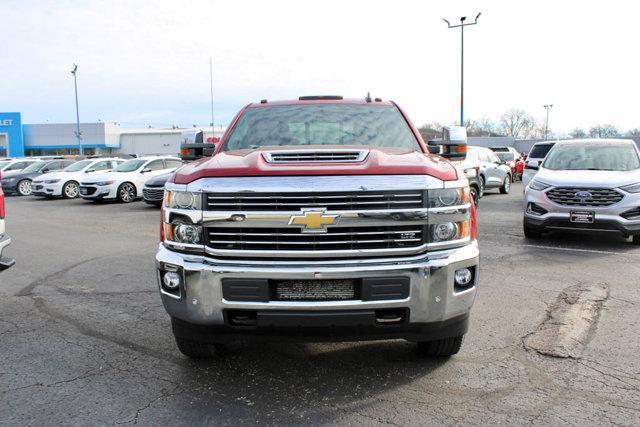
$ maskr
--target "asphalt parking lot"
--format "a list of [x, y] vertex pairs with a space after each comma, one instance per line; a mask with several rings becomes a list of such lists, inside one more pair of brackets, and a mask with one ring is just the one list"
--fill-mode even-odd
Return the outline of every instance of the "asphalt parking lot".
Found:
[[[522, 187], [518, 182], [507, 197], [493, 191], [481, 200], [479, 212], [481, 259], [480, 289], [472, 315], [471, 328], [460, 353], [448, 360], [419, 359], [412, 344], [398, 341], [328, 344], [270, 344], [241, 346], [214, 360], [194, 362], [179, 354], [155, 286], [154, 255], [158, 237], [159, 211], [140, 202], [127, 205], [7, 197], [7, 228], [14, 241], [6, 253], [17, 260], [17, 265], [0, 276], [0, 424], [237, 424], [249, 422], [267, 424], [489, 424], [640, 424], [640, 314], [640, 249], [618, 237], [557, 235], [532, 242], [522, 236], [520, 203]], [[579, 284], [608, 284], [610, 293], [580, 358], [553, 358], [524, 348], [522, 340], [547, 318], [547, 309], [565, 288]]]

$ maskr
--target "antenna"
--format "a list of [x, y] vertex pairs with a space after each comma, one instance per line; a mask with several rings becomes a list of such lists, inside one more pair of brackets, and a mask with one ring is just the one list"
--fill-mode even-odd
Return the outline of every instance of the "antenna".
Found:
[[370, 92], [367, 92], [367, 94], [365, 98], [365, 101], [368, 103], [372, 102], [372, 100], [370, 96]]

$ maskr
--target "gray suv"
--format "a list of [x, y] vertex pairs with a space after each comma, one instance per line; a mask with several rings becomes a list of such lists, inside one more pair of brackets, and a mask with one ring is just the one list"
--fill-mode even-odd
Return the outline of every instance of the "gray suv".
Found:
[[474, 146], [469, 146], [467, 156], [469, 162], [477, 161], [480, 169], [479, 172], [482, 189], [481, 194], [487, 189], [496, 188], [503, 194], [508, 194], [510, 190], [512, 180], [511, 169], [504, 161], [500, 160], [496, 154], [489, 148]]
[[553, 230], [571, 230], [583, 232], [609, 232], [619, 234], [625, 237], [633, 236], [632, 240], [636, 244], [640, 244], [640, 154], [634, 142], [630, 140], [581, 139], [557, 142], [547, 155], [543, 163], [533, 165], [539, 167], [538, 172], [525, 189], [523, 205], [524, 209], [524, 235], [528, 238], [539, 238], [543, 232]]

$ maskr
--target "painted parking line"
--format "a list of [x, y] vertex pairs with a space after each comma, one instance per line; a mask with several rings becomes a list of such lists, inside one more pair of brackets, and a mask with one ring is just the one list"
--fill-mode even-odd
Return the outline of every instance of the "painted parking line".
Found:
[[602, 250], [577, 248], [563, 247], [525, 244], [520, 246], [542, 249], [548, 249], [562, 251], [580, 252], [593, 253], [603, 254], [618, 255], [636, 255], [636, 254], [624, 252]]

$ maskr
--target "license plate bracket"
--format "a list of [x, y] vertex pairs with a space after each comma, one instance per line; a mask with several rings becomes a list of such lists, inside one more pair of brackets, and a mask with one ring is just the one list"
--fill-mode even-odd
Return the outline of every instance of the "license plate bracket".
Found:
[[573, 223], [591, 224], [594, 223], [595, 217], [595, 213], [592, 211], [570, 211], [570, 222]]
[[274, 281], [273, 286], [274, 296], [276, 300], [285, 301], [328, 301], [351, 300], [357, 299], [358, 288], [356, 279], [325, 279], [323, 280], [288, 280]]

